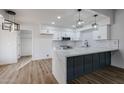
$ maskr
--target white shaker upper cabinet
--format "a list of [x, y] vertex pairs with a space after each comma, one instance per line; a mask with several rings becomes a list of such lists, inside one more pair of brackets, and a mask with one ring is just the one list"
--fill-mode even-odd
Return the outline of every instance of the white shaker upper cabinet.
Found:
[[98, 30], [93, 31], [93, 39], [96, 40], [106, 40], [110, 39], [110, 26], [106, 25], [107, 26], [100, 26], [98, 29]]
[[55, 31], [53, 36], [53, 40], [61, 40], [62, 34], [61, 32], [57, 31]]
[[80, 40], [80, 32], [66, 31], [61, 32], [63, 31], [56, 31], [53, 36], [53, 40], [61, 40], [63, 36], [64, 37], [71, 37], [69, 38], [73, 41], [77, 41]]
[[76, 41], [80, 40], [80, 32], [73, 32], [72, 40]]
[[46, 29], [44, 30], [40, 30], [40, 34], [43, 35], [53, 35], [54, 33], [54, 31]]

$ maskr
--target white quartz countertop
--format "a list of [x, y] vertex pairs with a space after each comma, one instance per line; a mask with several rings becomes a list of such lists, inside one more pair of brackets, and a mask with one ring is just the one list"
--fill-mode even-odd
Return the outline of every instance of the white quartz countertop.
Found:
[[53, 51], [60, 55], [67, 57], [76, 56], [80, 55], [84, 55], [91, 54], [104, 52], [113, 51], [119, 50], [118, 47], [90, 47], [86, 48], [75, 48], [71, 49], [59, 50], [55, 50]]

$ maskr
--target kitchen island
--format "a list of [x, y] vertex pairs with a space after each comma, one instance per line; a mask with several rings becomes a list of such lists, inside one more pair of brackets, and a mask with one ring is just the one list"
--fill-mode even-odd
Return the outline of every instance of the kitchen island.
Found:
[[85, 74], [87, 74], [97, 70], [105, 67], [110, 65], [111, 63], [111, 52], [114, 51], [118, 50], [118, 47], [113, 47], [109, 46], [111, 47], [97, 47], [93, 48], [95, 47], [81, 48], [77, 48], [62, 50], [54, 50], [53, 55], [52, 68], [52, 72], [58, 82], [58, 83], [65, 84], [69, 83], [69, 81], [74, 79]]

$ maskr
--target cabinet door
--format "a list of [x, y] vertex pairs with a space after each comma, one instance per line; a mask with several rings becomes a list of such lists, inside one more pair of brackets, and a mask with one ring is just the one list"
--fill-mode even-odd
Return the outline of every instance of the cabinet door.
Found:
[[74, 75], [75, 78], [80, 76], [84, 74], [84, 69], [83, 60], [83, 56], [77, 56], [75, 57], [74, 58], [74, 73], [75, 77]]
[[66, 38], [67, 37], [71, 37], [71, 33], [72, 32], [68, 31], [66, 32], [65, 33]]
[[61, 32], [61, 37], [65, 37], [65, 35], [66, 37], [65, 32]]
[[84, 72], [85, 74], [88, 73], [92, 72], [92, 55], [87, 55], [85, 56], [84, 57]]
[[74, 58], [72, 57], [68, 57], [67, 60], [67, 81], [73, 80], [74, 78]]
[[73, 40], [80, 40], [80, 32], [73, 32]]
[[53, 40], [61, 40], [61, 33], [56, 31], [57, 32], [54, 32]]
[[101, 26], [97, 29], [99, 30], [93, 31], [93, 39], [96, 40], [105, 40], [110, 39], [110, 33], [109, 26], [105, 25], [107, 26]]
[[93, 34], [93, 39], [95, 40], [99, 40], [100, 39], [100, 35], [99, 31], [98, 32], [97, 30], [92, 32]]
[[93, 54], [93, 71], [95, 71], [99, 69], [100, 68], [99, 55], [100, 54]]
[[104, 27], [100, 27], [99, 30], [98, 30], [100, 35], [99, 35], [101, 40], [106, 39], [108, 39], [107, 34], [107, 26], [102, 26]]
[[101, 53], [99, 54], [100, 60], [100, 67], [103, 68], [105, 67], [106, 63], [106, 57], [105, 53]]
[[109, 66], [111, 63], [111, 52], [106, 52], [106, 66]]

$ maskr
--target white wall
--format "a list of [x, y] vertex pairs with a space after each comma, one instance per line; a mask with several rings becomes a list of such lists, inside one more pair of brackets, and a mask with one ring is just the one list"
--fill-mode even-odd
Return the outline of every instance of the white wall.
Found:
[[124, 68], [124, 10], [123, 9], [121, 10], [117, 10], [115, 14], [115, 23], [112, 27], [111, 30], [112, 28], [112, 34], [111, 32], [112, 36], [111, 35], [112, 39], [119, 39], [119, 51], [112, 54], [112, 65], [115, 66], [119, 67]]
[[17, 33], [16, 32], [12, 32], [0, 30], [0, 64], [5, 64], [16, 63], [17, 61]]
[[28, 30], [21, 30], [21, 56], [27, 56], [32, 55], [32, 31]]
[[47, 36], [41, 35], [40, 38], [40, 54], [41, 52], [40, 56], [41, 54], [41, 59], [53, 58], [52, 57], [52, 49], [53, 51], [52, 42], [52, 35], [47, 35], [49, 36], [45, 35]]
[[5, 17], [3, 18], [8, 18], [7, 14], [5, 13], [4, 9], [0, 9], [0, 14], [1, 14]]
[[21, 56], [21, 41], [20, 32], [21, 31], [17, 32], [17, 54], [18, 60]]
[[21, 39], [21, 56], [31, 56], [32, 54], [32, 39]]
[[92, 10], [102, 14], [108, 16], [110, 19], [110, 24], [114, 24], [115, 20], [114, 21], [115, 18], [114, 13], [115, 15], [115, 10], [111, 9], [92, 9]]
[[40, 30], [38, 25], [33, 25], [32, 28], [32, 58], [33, 60], [40, 59], [41, 59], [40, 46]]
[[[52, 52], [52, 38], [53, 37], [49, 36], [40, 35], [40, 26], [38, 25], [33, 25], [32, 28], [33, 26], [33, 30], [32, 35], [33, 33], [32, 38], [32, 44], [33, 42], [32, 47], [32, 58], [33, 60], [42, 59], [51, 58]], [[49, 55], [48, 57], [46, 56]]]
[[[2, 25], [0, 21], [0, 64], [5, 64], [16, 63], [17, 61], [17, 32], [10, 32], [6, 30], [2, 30]], [[0, 10], [0, 14], [2, 14], [5, 18], [5, 14], [3, 10]]]

